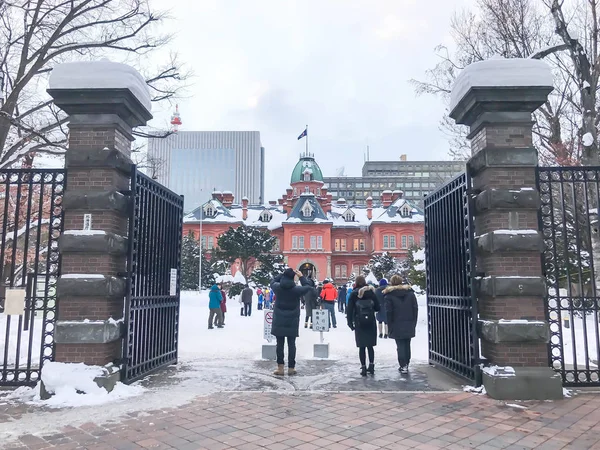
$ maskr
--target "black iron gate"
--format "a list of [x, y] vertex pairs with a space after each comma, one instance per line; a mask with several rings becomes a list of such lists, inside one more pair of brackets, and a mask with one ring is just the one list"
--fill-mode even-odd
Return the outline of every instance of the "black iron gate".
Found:
[[539, 217], [545, 245], [542, 261], [548, 288], [546, 303], [547, 318], [550, 326], [549, 363], [562, 377], [564, 386], [600, 386], [600, 334], [599, 330], [600, 312], [598, 291], [600, 282], [600, 226], [598, 212], [600, 193], [600, 167], [545, 167], [537, 169], [537, 181], [541, 199], [541, 207]]
[[39, 380], [44, 361], [52, 361], [54, 357], [53, 333], [56, 314], [56, 283], [60, 273], [60, 258], [58, 248], [58, 240], [63, 228], [62, 198], [65, 186], [65, 169], [1, 169], [0, 174], [0, 354], [0, 386], [34, 386]]
[[128, 287], [124, 314], [127, 329], [123, 352], [123, 377], [125, 381], [130, 382], [140, 379], [160, 367], [177, 362], [180, 288], [180, 273], [183, 212], [183, 197], [176, 194], [140, 172], [134, 166], [131, 176], [131, 189], [133, 200], [132, 211], [129, 222]]
[[429, 359], [430, 363], [445, 369], [478, 385], [481, 381], [479, 362], [479, 341], [477, 333], [477, 306], [472, 287], [475, 270], [473, 240], [474, 236], [472, 202], [470, 194], [471, 180], [467, 174], [462, 174], [425, 198], [425, 245], [427, 284], [427, 299], [429, 338]]

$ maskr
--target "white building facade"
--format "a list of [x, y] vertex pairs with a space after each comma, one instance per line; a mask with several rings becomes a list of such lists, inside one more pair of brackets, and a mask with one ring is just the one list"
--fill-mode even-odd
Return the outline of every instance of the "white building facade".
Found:
[[161, 183], [177, 193], [183, 195], [185, 200], [184, 208], [186, 212], [195, 209], [212, 191], [232, 192], [236, 198], [247, 197], [252, 204], [261, 204], [264, 200], [264, 152], [258, 131], [179, 131], [164, 139], [148, 139], [148, 158], [153, 176]]

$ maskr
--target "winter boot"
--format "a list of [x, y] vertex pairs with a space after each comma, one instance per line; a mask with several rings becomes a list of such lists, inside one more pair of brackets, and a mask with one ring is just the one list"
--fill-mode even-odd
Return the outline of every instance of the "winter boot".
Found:
[[378, 337], [381, 339], [383, 336], [382, 332], [381, 334], [380, 332]]
[[276, 370], [272, 373], [277, 376], [284, 376], [284, 365], [282, 364], [278, 364], [278, 366], [277, 370]]
[[361, 366], [361, 376], [366, 376], [367, 374], [367, 370], [366, 366]]
[[373, 375], [374, 373], [374, 364], [372, 363], [370, 364], [369, 365], [369, 366], [367, 370], [368, 373]]
[[305, 322], [304, 328], [306, 328], [304, 329], [308, 328], [308, 322]]
[[384, 339], [388, 339], [388, 335], [386, 333], [384, 336]]
[[297, 372], [295, 368], [288, 368], [288, 375], [291, 376], [296, 375]]

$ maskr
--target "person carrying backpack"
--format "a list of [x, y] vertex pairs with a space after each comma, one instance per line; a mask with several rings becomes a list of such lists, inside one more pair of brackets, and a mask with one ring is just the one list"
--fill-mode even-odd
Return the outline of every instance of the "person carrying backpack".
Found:
[[[359, 355], [361, 366], [361, 375], [366, 377], [367, 373], [374, 374], [374, 348], [377, 343], [377, 326], [375, 314], [380, 310], [380, 303], [372, 286], [368, 286], [364, 276], [358, 276], [355, 281], [355, 287], [350, 295], [347, 307], [347, 319], [348, 325], [355, 333], [355, 337], [356, 345], [359, 349]], [[366, 355], [367, 351], [369, 358], [369, 365], [367, 370], [366, 363]]]

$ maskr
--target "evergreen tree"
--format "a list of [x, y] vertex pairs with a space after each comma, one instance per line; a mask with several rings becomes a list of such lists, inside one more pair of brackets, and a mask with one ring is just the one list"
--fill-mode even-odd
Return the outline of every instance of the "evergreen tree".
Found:
[[197, 290], [199, 282], [199, 259], [200, 247], [191, 230], [182, 240], [181, 259], [181, 290]]
[[413, 247], [409, 249], [407, 258], [404, 265], [403, 275], [407, 278], [411, 285], [416, 286], [423, 290], [426, 288], [426, 271], [424, 250], [417, 247]]
[[251, 280], [259, 286], [268, 286], [272, 278], [276, 275], [282, 272], [285, 268], [284, 259], [282, 255], [278, 254], [264, 254], [257, 259], [257, 263], [250, 277]]
[[248, 271], [251, 260], [259, 260], [265, 255], [269, 255], [275, 245], [276, 239], [268, 231], [264, 231], [258, 228], [242, 225], [237, 228], [231, 227], [218, 238], [218, 248], [215, 252], [215, 256], [220, 259], [232, 264], [239, 259], [243, 277], [248, 278]]
[[398, 264], [395, 258], [387, 252], [385, 252], [379, 255], [374, 255], [368, 263], [363, 270], [365, 276], [372, 272], [375, 277], [379, 280], [383, 278], [388, 278], [395, 273], [397, 268]]
[[201, 253], [202, 275], [202, 289], [209, 289], [215, 282], [215, 272], [213, 266], [212, 260], [214, 255], [211, 255], [211, 260], [208, 259], [206, 250], [204, 248]]

